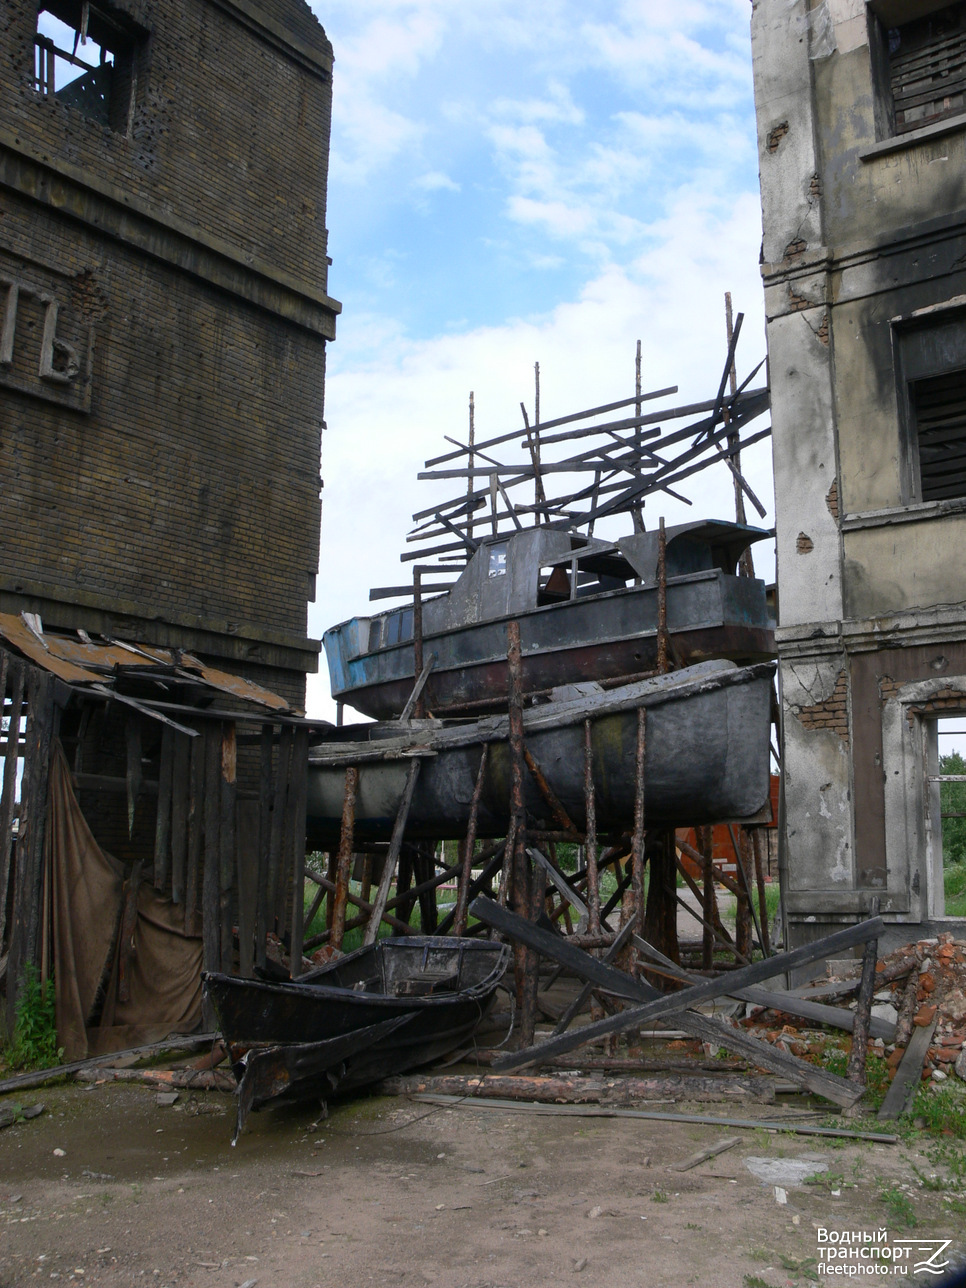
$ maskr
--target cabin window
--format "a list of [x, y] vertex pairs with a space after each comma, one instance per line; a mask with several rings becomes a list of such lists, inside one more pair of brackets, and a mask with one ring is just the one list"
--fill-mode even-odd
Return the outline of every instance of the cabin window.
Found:
[[385, 622], [384, 642], [387, 647], [398, 644], [412, 638], [413, 632], [413, 609], [398, 609], [386, 617]]
[[488, 575], [491, 578], [502, 576], [506, 574], [506, 558], [507, 548], [506, 543], [489, 546]]
[[73, 108], [92, 120], [119, 133], [129, 133], [137, 85], [137, 53], [144, 43], [144, 33], [122, 14], [107, 5], [96, 5], [87, 0], [50, 0], [39, 9], [35, 39], [35, 87], [41, 95]]
[[380, 649], [383, 623], [382, 619], [375, 619], [370, 625], [368, 645], [368, 650], [372, 652]]
[[571, 596], [571, 577], [566, 567], [562, 565], [540, 568], [538, 596], [537, 600], [538, 606], [570, 600]]
[[904, 498], [907, 502], [930, 501], [966, 497], [966, 316], [960, 311], [944, 320], [901, 330], [898, 334], [898, 354], [900, 405], [904, 423]]

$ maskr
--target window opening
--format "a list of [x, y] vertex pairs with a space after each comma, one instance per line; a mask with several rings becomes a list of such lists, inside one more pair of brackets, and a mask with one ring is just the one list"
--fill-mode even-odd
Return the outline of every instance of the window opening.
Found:
[[135, 87], [135, 56], [139, 33], [123, 16], [84, 0], [51, 0], [39, 10], [35, 38], [35, 86], [40, 94], [76, 109], [89, 118], [118, 132], [127, 132]]
[[910, 388], [911, 402], [918, 438], [921, 498], [925, 501], [966, 495], [966, 370], [912, 382]]
[[895, 134], [900, 135], [966, 111], [966, 6], [960, 2], [887, 31], [889, 70], [893, 101]]
[[938, 746], [938, 773], [928, 775], [929, 781], [938, 785], [939, 808], [942, 848], [944, 915], [948, 917], [966, 917], [966, 716], [939, 719], [935, 723]]
[[966, 313], [955, 307], [940, 317], [921, 324], [901, 324], [897, 329], [899, 389], [903, 425], [904, 494], [908, 501], [932, 501], [966, 496]]

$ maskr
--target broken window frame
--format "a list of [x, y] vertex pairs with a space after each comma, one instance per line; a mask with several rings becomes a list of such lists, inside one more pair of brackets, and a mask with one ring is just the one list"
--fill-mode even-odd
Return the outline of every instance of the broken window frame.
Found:
[[[935, 393], [938, 383], [959, 377], [953, 386], [966, 405], [966, 308], [958, 305], [934, 310], [929, 315], [893, 322], [893, 350], [896, 375], [900, 438], [900, 488], [902, 505], [909, 505], [966, 499], [966, 407], [959, 417], [963, 425], [955, 447], [945, 462], [938, 464], [933, 454], [935, 441], [923, 443], [920, 436], [925, 418], [920, 416], [919, 407], [925, 394]], [[948, 480], [948, 466], [954, 463], [960, 464], [961, 482], [951, 488]], [[927, 434], [934, 433], [935, 412], [925, 426]], [[957, 415], [951, 406], [950, 415]]]
[[[914, 3], [910, 0], [871, 0], [867, 13], [876, 136], [879, 141], [915, 133], [930, 126], [961, 119], [966, 126], [966, 6], [961, 3]], [[962, 50], [958, 64], [953, 51], [952, 78], [944, 87], [945, 95], [939, 93], [939, 85], [933, 72], [933, 86], [922, 88], [917, 95], [909, 95], [908, 85], [897, 84], [897, 78], [903, 75], [903, 64], [898, 62], [903, 34], [915, 41], [921, 35], [915, 28], [941, 20], [946, 11], [960, 11], [960, 30], [963, 38], [958, 41], [945, 33], [937, 33], [930, 42], [920, 43], [919, 51], [909, 54], [914, 58], [928, 57], [930, 48], [941, 60], [943, 47], [958, 43]], [[943, 97], [961, 100], [910, 120], [905, 119], [905, 112], [937, 103]], [[911, 103], [909, 98], [921, 98], [932, 91], [934, 98]], [[930, 77], [926, 71], [923, 86]]]
[[942, 808], [941, 785], [945, 782], [966, 782], [966, 775], [953, 775], [940, 773], [940, 724], [943, 719], [962, 718], [966, 715], [966, 710], [960, 713], [952, 711], [943, 716], [931, 715], [919, 715], [923, 741], [923, 788], [926, 828], [925, 871], [926, 883], [926, 914], [931, 918], [954, 921], [966, 921], [965, 917], [950, 917], [946, 911], [945, 870], [943, 840], [943, 818], [962, 816], [954, 812], [944, 813]]
[[[120, 11], [107, 4], [94, 3], [90, 0], [41, 0], [37, 13], [37, 27], [34, 34], [35, 58], [34, 88], [43, 99], [72, 108], [88, 119], [121, 135], [130, 135], [148, 35]], [[63, 48], [39, 28], [45, 14], [74, 31], [73, 49]], [[58, 89], [54, 70], [58, 59], [85, 72]], [[99, 51], [100, 63], [91, 63], [78, 53], [89, 41]]]

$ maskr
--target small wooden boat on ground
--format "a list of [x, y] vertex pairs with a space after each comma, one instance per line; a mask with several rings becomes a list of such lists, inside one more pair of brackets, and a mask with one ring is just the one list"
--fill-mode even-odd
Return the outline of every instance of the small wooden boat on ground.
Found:
[[508, 946], [494, 941], [418, 936], [380, 940], [289, 982], [271, 982], [206, 972], [202, 979], [229, 1050], [239, 1084], [236, 1141], [249, 1112], [274, 1099], [324, 1098], [336, 1091], [348, 1091], [435, 1060], [464, 1044], [487, 1012], [510, 957]]
[[[505, 709], [507, 699], [506, 622], [517, 619], [521, 629], [524, 690], [530, 694], [581, 681], [626, 682], [654, 669], [657, 661], [659, 532], [633, 533], [613, 543], [547, 527], [537, 527], [483, 540], [450, 590], [421, 604], [423, 658], [434, 661], [423, 694], [428, 709], [438, 717]], [[666, 596], [669, 649], [677, 667], [719, 657], [746, 664], [774, 657], [774, 626], [762, 580], [734, 575], [744, 549], [771, 534], [759, 528], [724, 521], [705, 521], [669, 527], [666, 532]], [[324, 632], [332, 697], [379, 721], [401, 714], [414, 686], [414, 605], [349, 620]]]
[[[584, 722], [590, 720], [597, 827], [603, 831], [630, 827], [635, 816], [637, 711], [646, 710], [645, 815], [649, 826], [752, 820], [769, 804], [769, 743], [773, 664], [743, 667], [718, 659], [607, 691], [588, 684], [580, 695], [531, 707], [523, 712], [525, 746], [575, 826], [585, 827]], [[489, 745], [477, 818], [478, 836], [504, 836], [509, 825], [511, 775], [508, 715], [456, 722], [424, 721], [345, 726], [309, 751], [307, 833], [311, 846], [326, 850], [339, 840], [346, 766], [358, 766], [359, 777], [355, 807], [355, 835], [362, 840], [389, 840], [413, 757], [423, 759], [405, 825], [407, 837], [460, 837], [466, 833], [483, 744]], [[528, 774], [525, 789], [526, 812], [537, 826], [555, 827], [551, 811], [532, 774]]]

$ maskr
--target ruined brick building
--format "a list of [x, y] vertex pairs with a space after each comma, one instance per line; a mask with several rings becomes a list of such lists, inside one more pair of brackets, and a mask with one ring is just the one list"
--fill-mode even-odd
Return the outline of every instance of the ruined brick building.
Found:
[[[254, 909], [265, 890], [258, 863], [274, 843], [275, 864], [299, 861], [299, 837], [281, 834], [281, 817], [299, 807], [289, 791], [297, 715], [319, 650], [305, 628], [318, 563], [324, 360], [340, 306], [328, 296], [325, 208], [333, 50], [305, 0], [8, 0], [0, 24], [0, 611], [6, 649], [0, 679], [9, 729], [16, 713], [25, 783], [17, 844], [9, 853], [18, 740], [5, 736], [5, 790], [0, 804], [0, 953], [11, 939], [11, 972], [25, 960], [41, 961], [40, 899], [48, 747], [61, 738], [84, 814], [98, 840], [121, 864], [129, 904], [153, 861], [155, 893], [173, 905], [185, 933], [199, 934], [204, 900], [206, 964], [232, 967], [232, 933], [241, 927], [241, 965], [250, 964]], [[240, 706], [263, 714], [239, 725], [211, 714]], [[93, 682], [124, 673], [110, 702]], [[132, 705], [146, 696], [157, 705], [153, 715]], [[201, 823], [213, 794], [219, 806]]]
[[[936, 925], [944, 918], [937, 742], [942, 719], [966, 713], [966, 386], [966, 7], [913, 0], [755, 0], [752, 29], [764, 234], [762, 259], [773, 414], [780, 606], [778, 639], [784, 729], [786, 910], [794, 942], [826, 933], [833, 923], [863, 915], [878, 895], [888, 922]], [[911, 932], [900, 924], [891, 933], [907, 941]]]
[[[0, 280], [6, 297], [0, 355], [0, 496], [0, 610], [37, 612], [46, 623], [185, 647], [241, 669], [300, 703], [306, 670], [315, 670], [317, 647], [306, 638], [306, 601], [313, 597], [319, 545], [319, 464], [325, 341], [333, 338], [338, 305], [328, 297], [325, 207], [332, 54], [322, 28], [302, 0], [126, 0], [118, 4], [65, 0], [13, 0], [5, 8], [0, 77]], [[55, 40], [44, 35], [46, 15], [57, 19]], [[76, 59], [96, 68], [77, 77]]]

